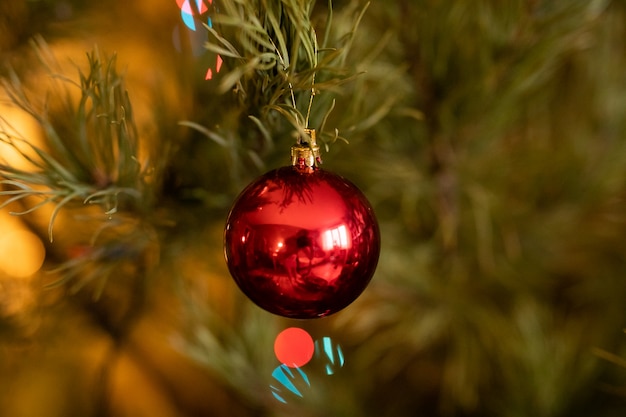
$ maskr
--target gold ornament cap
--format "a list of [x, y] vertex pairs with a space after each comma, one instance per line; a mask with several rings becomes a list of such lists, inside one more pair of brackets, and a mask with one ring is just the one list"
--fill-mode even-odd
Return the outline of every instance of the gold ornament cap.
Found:
[[298, 143], [291, 147], [291, 155], [292, 165], [301, 168], [314, 168], [319, 162], [321, 164], [320, 149], [316, 142], [316, 134], [315, 129], [308, 129], [304, 129], [305, 136], [298, 139]]

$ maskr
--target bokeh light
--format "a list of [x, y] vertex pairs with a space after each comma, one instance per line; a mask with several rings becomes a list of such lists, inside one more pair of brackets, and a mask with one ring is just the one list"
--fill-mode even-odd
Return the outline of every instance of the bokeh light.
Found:
[[[8, 214], [8, 210], [3, 210], [0, 214], [0, 272], [15, 278], [25, 278], [35, 274], [41, 267], [46, 254], [43, 244], [38, 236], [27, 230], [19, 219]], [[41, 146], [41, 130], [32, 117], [22, 110], [16, 107], [7, 105], [0, 105], [0, 130], [7, 134], [0, 143], [0, 161], [17, 170], [32, 171], [36, 167], [24, 155], [35, 158], [35, 151], [20, 140], [24, 138], [33, 146]], [[20, 138], [15, 141], [9, 137]], [[4, 97], [0, 97], [0, 103], [2, 102]]]
[[36, 273], [42, 266], [45, 256], [45, 249], [39, 237], [30, 231], [23, 229], [6, 230], [6, 228], [0, 238], [0, 270], [10, 276], [18, 278], [26, 278]]
[[274, 349], [277, 359], [283, 364], [290, 367], [299, 367], [303, 366], [310, 361], [313, 356], [315, 347], [312, 337], [303, 329], [295, 327], [290, 327], [279, 333], [275, 340]]
[[[186, 26], [193, 31], [197, 30], [194, 18], [195, 12], [189, 0], [177, 0], [177, 4], [181, 12], [181, 17]], [[191, 0], [195, 3], [194, 5], [197, 9], [198, 14], [203, 14], [208, 11], [208, 7], [204, 0]], [[207, 2], [211, 5], [212, 0]]]
[[311, 386], [309, 379], [305, 373], [299, 368], [292, 369], [284, 364], [279, 366], [273, 371], [272, 376], [279, 384], [274, 385], [270, 385], [273, 396], [282, 403], [288, 403], [287, 399], [289, 395], [303, 398], [302, 390], [312, 387]]
[[342, 368], [345, 362], [343, 352], [340, 346], [329, 337], [325, 336], [315, 341], [315, 357], [325, 362], [324, 367], [326, 374], [330, 375], [334, 374], [337, 368]]
[[[27, 138], [30, 145], [35, 146], [41, 146], [41, 130], [39, 126], [32, 117], [22, 110], [14, 106], [3, 104], [3, 102], [8, 102], [8, 98], [4, 96], [0, 96], [0, 131], [4, 131], [7, 134], [19, 138]], [[9, 141], [6, 136], [0, 142], [0, 160], [15, 169], [30, 171], [34, 170], [35, 166], [23, 156], [35, 157], [36, 153], [25, 143], [21, 143], [18, 141]]]

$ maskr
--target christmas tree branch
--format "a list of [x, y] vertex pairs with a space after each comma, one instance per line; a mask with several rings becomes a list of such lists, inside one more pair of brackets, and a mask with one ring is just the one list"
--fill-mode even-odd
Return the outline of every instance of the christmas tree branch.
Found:
[[[104, 62], [97, 51], [87, 54], [88, 68], [86, 72], [78, 71], [78, 83], [55, 71], [53, 58], [41, 40], [34, 45], [40, 59], [55, 87], [41, 104], [29, 96], [24, 85], [13, 71], [2, 85], [12, 105], [30, 115], [40, 127], [44, 136], [44, 143], [41, 147], [34, 143], [33, 138], [24, 138], [5, 118], [0, 116], [0, 141], [11, 147], [31, 166], [27, 169], [17, 168], [5, 162], [0, 162], [0, 182], [4, 187], [0, 192], [0, 196], [10, 196], [0, 207], [35, 197], [43, 200], [27, 209], [12, 213], [17, 215], [29, 213], [49, 203], [57, 204], [49, 221], [48, 233], [51, 241], [54, 220], [59, 211], [69, 203], [96, 204], [102, 207], [106, 215], [111, 215], [118, 210], [122, 195], [138, 209], [148, 201], [146, 181], [147, 168], [139, 162], [139, 150], [138, 135], [134, 122], [130, 101], [124, 88], [123, 77], [117, 73], [115, 56]], [[79, 90], [79, 97], [75, 100], [73, 88]]]
[[[331, 35], [330, 26], [332, 22], [332, 5], [329, 1], [322, 50], [318, 45], [317, 35], [312, 22], [312, 13], [315, 2], [310, 0], [252, 1], [237, 0], [232, 2], [226, 2], [212, 20], [213, 27], [206, 26], [211, 36], [205, 48], [213, 53], [221, 55], [224, 60], [224, 69], [219, 77], [218, 93], [232, 92], [244, 117], [253, 118], [255, 124], [264, 132], [274, 132], [278, 130], [275, 115], [279, 114], [300, 134], [310, 123], [317, 125], [328, 118], [327, 114], [334, 107], [332, 93], [338, 93], [341, 85], [353, 80], [359, 74], [346, 65], [346, 59], [359, 23], [368, 5], [363, 6], [353, 24], [346, 33]], [[339, 136], [334, 129], [331, 133], [319, 132], [318, 137], [334, 140]], [[313, 98], [326, 90], [330, 96], [325, 100], [317, 100], [314, 107]], [[324, 108], [321, 113], [312, 107]]]

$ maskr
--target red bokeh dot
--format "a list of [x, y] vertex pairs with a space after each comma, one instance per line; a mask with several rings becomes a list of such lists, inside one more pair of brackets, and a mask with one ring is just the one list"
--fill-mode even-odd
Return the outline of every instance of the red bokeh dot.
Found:
[[314, 352], [314, 343], [312, 337], [304, 330], [300, 328], [292, 327], [284, 330], [277, 335], [274, 345], [274, 349], [276, 357], [281, 363], [293, 368], [300, 367], [304, 365], [310, 361]]

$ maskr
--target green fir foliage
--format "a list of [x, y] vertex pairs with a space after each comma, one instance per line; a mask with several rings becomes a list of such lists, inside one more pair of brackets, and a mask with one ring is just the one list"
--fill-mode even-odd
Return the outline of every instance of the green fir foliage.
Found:
[[[59, 211], [67, 204], [77, 201], [83, 204], [99, 204], [106, 215], [111, 215], [118, 211], [119, 202], [122, 197], [129, 197], [137, 208], [151, 199], [146, 193], [145, 178], [148, 174], [146, 166], [142, 167], [138, 157], [137, 131], [133, 121], [132, 109], [121, 77], [116, 73], [115, 58], [103, 62], [97, 51], [86, 55], [89, 67], [86, 74], [79, 72], [77, 81], [64, 77], [52, 68], [53, 63], [45, 44], [40, 41], [35, 47], [39, 56], [46, 67], [47, 75], [56, 81], [52, 99], [47, 95], [44, 100], [33, 100], [24, 88], [17, 74], [12, 71], [3, 85], [11, 102], [36, 120], [45, 135], [46, 149], [39, 147], [20, 135], [11, 126], [10, 121], [0, 116], [1, 123], [0, 140], [18, 151], [21, 156], [33, 165], [35, 169], [17, 169], [5, 163], [0, 164], [1, 184], [7, 187], [0, 195], [11, 196], [2, 203], [2, 207], [14, 202], [37, 196], [41, 201], [15, 214], [26, 214], [48, 203], [54, 203], [55, 207], [49, 222], [48, 232], [51, 242], [54, 221]], [[69, 88], [75, 88], [79, 96], [76, 100]]]

